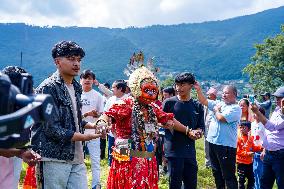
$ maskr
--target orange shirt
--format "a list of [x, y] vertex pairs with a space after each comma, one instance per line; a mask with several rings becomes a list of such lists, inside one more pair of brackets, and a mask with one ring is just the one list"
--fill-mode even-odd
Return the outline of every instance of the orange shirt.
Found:
[[237, 147], [237, 154], [236, 159], [237, 163], [247, 164], [251, 164], [253, 161], [253, 157], [251, 154], [251, 152], [255, 152], [262, 151], [262, 146], [258, 146], [254, 145], [253, 138], [252, 136], [248, 135], [242, 135], [240, 132], [238, 136]]

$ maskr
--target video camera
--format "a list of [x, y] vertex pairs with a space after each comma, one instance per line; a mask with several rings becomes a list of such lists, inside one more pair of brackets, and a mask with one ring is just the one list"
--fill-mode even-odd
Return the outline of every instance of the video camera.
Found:
[[54, 108], [54, 103], [52, 97], [48, 95], [43, 94], [33, 95], [33, 85], [32, 76], [26, 73], [22, 73], [19, 79], [20, 86], [19, 88], [12, 84], [10, 78], [4, 73], [0, 72], [0, 148], [21, 148], [30, 141], [30, 128], [34, 123], [43, 122], [48, 122], [52, 121], [51, 118]]

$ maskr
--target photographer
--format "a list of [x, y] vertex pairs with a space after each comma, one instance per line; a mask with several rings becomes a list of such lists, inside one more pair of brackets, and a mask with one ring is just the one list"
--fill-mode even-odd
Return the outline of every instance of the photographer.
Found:
[[259, 121], [264, 125], [265, 129], [265, 136], [263, 139], [263, 146], [265, 149], [265, 153], [263, 163], [263, 173], [261, 179], [261, 188], [265, 189], [272, 188], [276, 178], [276, 181], [278, 188], [284, 188], [284, 171], [283, 173], [284, 165], [284, 119], [283, 104], [282, 104], [284, 97], [284, 87], [279, 87], [273, 95], [276, 99], [276, 107], [269, 120], [260, 112], [258, 106], [255, 104], [251, 105], [252, 110], [258, 118]]
[[73, 78], [78, 75], [80, 70], [81, 59], [85, 56], [85, 52], [79, 45], [74, 42], [68, 41], [62, 41], [54, 45], [52, 52], [52, 56], [57, 69], [58, 70], [38, 86], [36, 93], [50, 94], [53, 98], [55, 104], [53, 117], [50, 119], [54, 122], [52, 124], [48, 123], [36, 124], [32, 127], [32, 143], [35, 147], [34, 150], [40, 153], [43, 157], [39, 168], [40, 172], [36, 172], [40, 178], [39, 184], [45, 189], [62, 189], [75, 188], [86, 189], [88, 188], [87, 179], [87, 170], [84, 161], [83, 148], [82, 141], [88, 141], [100, 137], [102, 134], [96, 134], [95, 130], [91, 131], [87, 134], [83, 134], [83, 129], [95, 129], [94, 125], [88, 122], [82, 121], [81, 104], [81, 98], [82, 90], [81, 85]]
[[265, 116], [268, 120], [269, 118], [269, 116], [271, 111], [272, 103], [270, 99], [270, 93], [268, 92], [266, 92], [262, 94], [261, 95], [263, 99], [263, 102], [258, 102], [257, 104], [262, 107], [265, 111]]

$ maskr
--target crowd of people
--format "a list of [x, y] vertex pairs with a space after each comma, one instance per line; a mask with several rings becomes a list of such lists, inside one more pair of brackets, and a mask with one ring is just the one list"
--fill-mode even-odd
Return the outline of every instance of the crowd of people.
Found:
[[[158, 189], [159, 174], [163, 172], [169, 176], [169, 189], [197, 189], [198, 177], [198, 167], [196, 154], [195, 141], [204, 137], [205, 161], [205, 166], [212, 170], [215, 183], [217, 189], [233, 189], [242, 188], [268, 189], [273, 187], [275, 180], [278, 188], [284, 188], [284, 157], [284, 87], [279, 87], [272, 95], [268, 92], [261, 94], [263, 101], [259, 102], [246, 97], [238, 101], [238, 93], [236, 87], [232, 85], [226, 85], [221, 92], [213, 86], [204, 94], [200, 85], [192, 73], [185, 72], [177, 74], [174, 81], [174, 85], [161, 89], [158, 85], [158, 81], [155, 75], [143, 65], [132, 72], [128, 80], [115, 80], [112, 85], [100, 83], [93, 71], [89, 69], [80, 72], [81, 62], [85, 55], [84, 49], [74, 42], [68, 41], [61, 41], [54, 45], [51, 53], [57, 70], [34, 90], [36, 94], [48, 94], [52, 96], [54, 101], [54, 110], [52, 114], [52, 122], [35, 123], [31, 128], [31, 139], [32, 149], [0, 149], [0, 188], [12, 189], [17, 188], [21, 167], [22, 160], [35, 169], [31, 176], [36, 178], [35, 188], [52, 189], [88, 189], [87, 169], [84, 161], [86, 153], [90, 156], [92, 177], [92, 189], [101, 188], [100, 177], [100, 160], [107, 156], [109, 165], [107, 185], [107, 189]], [[24, 70], [14, 67], [10, 67], [3, 70], [8, 76]], [[275, 109], [271, 115], [272, 105], [271, 96], [275, 97]], [[197, 93], [197, 99], [193, 99], [193, 88]], [[109, 145], [105, 156], [106, 140]], [[80, 82], [74, 78], [80, 75]], [[17, 81], [11, 81], [16, 85]], [[95, 91], [95, 85], [99, 91]]]

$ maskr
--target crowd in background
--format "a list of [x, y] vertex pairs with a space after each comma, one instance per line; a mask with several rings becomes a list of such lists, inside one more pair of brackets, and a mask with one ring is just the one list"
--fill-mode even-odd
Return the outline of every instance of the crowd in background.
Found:
[[[169, 188], [173, 189], [186, 188], [197, 188], [198, 177], [197, 179], [198, 167], [196, 157], [195, 140], [200, 139], [204, 134], [205, 158], [205, 166], [211, 169], [215, 180], [216, 188], [220, 189], [255, 188], [272, 188], [276, 179], [277, 188], [284, 188], [284, 95], [284, 87], [280, 87], [272, 94], [266, 91], [260, 95], [262, 99], [258, 101], [254, 98], [243, 98], [239, 100], [237, 90], [232, 84], [224, 86], [223, 91], [219, 91], [213, 86], [204, 94], [200, 85], [193, 74], [185, 72], [176, 75], [174, 85], [160, 89], [159, 96], [154, 103], [164, 112], [173, 114], [175, 119], [186, 126], [185, 133], [169, 128], [160, 127], [155, 140], [155, 154], [157, 162], [157, 173], [169, 175]], [[100, 177], [100, 160], [107, 156], [109, 167], [112, 163], [112, 157], [116, 134], [109, 130], [107, 134], [95, 132], [96, 123], [99, 117], [117, 103], [132, 95], [127, 80], [115, 80], [111, 85], [107, 83], [101, 84], [92, 70], [80, 71], [80, 63], [85, 54], [82, 48], [75, 43], [63, 41], [55, 45], [52, 51], [52, 55], [57, 71], [38, 86], [34, 92], [39, 93], [52, 94], [58, 111], [53, 118], [55, 124], [40, 123], [33, 126], [31, 131], [33, 151], [13, 149], [9, 151], [0, 149], [1, 154], [0, 159], [0, 188], [16, 188], [19, 180], [22, 167], [22, 159], [32, 166], [37, 163], [37, 180], [41, 182], [42, 188], [87, 188], [86, 167], [84, 163], [84, 154], [89, 154], [91, 161], [92, 181], [92, 188], [101, 188]], [[192, 99], [192, 88], [197, 91], [197, 99]], [[271, 112], [273, 105], [271, 97], [275, 98], [275, 109]], [[16, 70], [5, 69], [8, 75]], [[80, 73], [80, 81], [76, 81], [75, 76]], [[107, 154], [105, 153], [106, 141], [108, 145]]]

